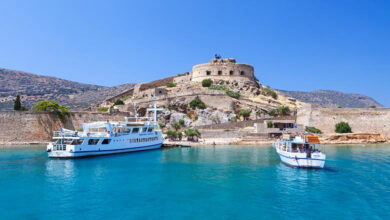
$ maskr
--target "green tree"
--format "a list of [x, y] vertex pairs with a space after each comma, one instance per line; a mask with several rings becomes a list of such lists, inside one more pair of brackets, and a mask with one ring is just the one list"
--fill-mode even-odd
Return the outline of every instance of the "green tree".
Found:
[[178, 123], [174, 123], [172, 126], [177, 132], [181, 127], [180, 123], [176, 122]]
[[15, 100], [14, 103], [14, 110], [18, 110], [16, 111], [22, 110], [21, 101], [20, 95], [17, 95]]
[[214, 82], [210, 79], [206, 79], [202, 80], [202, 86], [205, 87], [210, 87], [213, 83]]
[[188, 139], [188, 140], [193, 141], [194, 139], [194, 137], [198, 137], [200, 136], [200, 132], [195, 128], [195, 129], [188, 128], [190, 129], [185, 130], [184, 132]]
[[59, 105], [56, 101], [52, 100], [46, 100], [44, 101], [40, 101], [33, 105], [35, 111], [53, 112], [57, 114], [63, 122], [64, 119], [65, 121], [65, 115], [68, 115], [69, 113], [68, 108], [62, 105]]
[[173, 130], [168, 130], [166, 134], [167, 134], [168, 138], [172, 139], [176, 139], [177, 135], [177, 132]]
[[239, 115], [243, 117], [245, 121], [246, 120], [247, 120], [250, 115], [251, 111], [252, 110], [246, 109], [242, 109], [244, 110], [239, 111]]
[[352, 133], [352, 132], [351, 128], [347, 122], [342, 122], [344, 121], [337, 123], [335, 126], [335, 132], [338, 133]]

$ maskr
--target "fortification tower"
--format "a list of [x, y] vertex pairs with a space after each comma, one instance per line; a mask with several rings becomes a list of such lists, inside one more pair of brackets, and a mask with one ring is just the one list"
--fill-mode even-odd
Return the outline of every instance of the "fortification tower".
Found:
[[219, 80], [236, 81], [240, 83], [255, 83], [254, 70], [253, 66], [245, 64], [236, 63], [236, 60], [232, 58], [227, 58], [221, 59], [218, 55], [213, 59], [208, 63], [195, 65], [192, 69], [191, 77], [191, 81], [200, 82], [205, 79]]

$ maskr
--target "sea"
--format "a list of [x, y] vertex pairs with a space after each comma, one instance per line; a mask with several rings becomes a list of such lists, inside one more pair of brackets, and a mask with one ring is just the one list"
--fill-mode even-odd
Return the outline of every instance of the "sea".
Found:
[[316, 170], [291, 168], [283, 165], [272, 146], [213, 146], [182, 148], [174, 148], [80, 159], [48, 159], [44, 146], [16, 146], [0, 148], [0, 219], [84, 219], [219, 219], [390, 219], [390, 145], [380, 144], [378, 145], [354, 145], [322, 146], [327, 155], [326, 168]]

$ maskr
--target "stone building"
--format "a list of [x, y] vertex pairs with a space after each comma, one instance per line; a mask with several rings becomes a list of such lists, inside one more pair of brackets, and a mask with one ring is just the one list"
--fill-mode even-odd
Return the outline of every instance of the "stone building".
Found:
[[195, 65], [192, 69], [191, 76], [191, 81], [197, 82], [201, 82], [202, 80], [210, 78], [210, 79], [217, 80], [236, 81], [240, 83], [244, 83], [248, 82], [251, 83], [255, 83], [254, 69], [252, 65], [236, 63], [236, 59], [228, 58], [222, 59], [218, 57], [213, 59], [208, 63]]

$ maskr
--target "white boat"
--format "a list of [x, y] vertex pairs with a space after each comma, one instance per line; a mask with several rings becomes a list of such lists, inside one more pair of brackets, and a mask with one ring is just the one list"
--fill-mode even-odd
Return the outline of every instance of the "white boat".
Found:
[[158, 110], [155, 104], [153, 109], [148, 109], [148, 111], [154, 111], [154, 122], [148, 117], [141, 118], [137, 117], [130, 118], [126, 117], [124, 122], [101, 122], [87, 123], [83, 124], [83, 131], [81, 132], [64, 129], [54, 132], [53, 139], [56, 141], [47, 145], [48, 156], [56, 158], [71, 158], [91, 156], [121, 153], [156, 149], [161, 148], [163, 141], [161, 128], [159, 129], [156, 118], [157, 112]]
[[277, 140], [274, 144], [276, 151], [279, 155], [282, 162], [288, 166], [299, 168], [323, 168], [325, 164], [326, 156], [321, 150], [319, 141], [318, 137], [314, 136], [296, 136], [292, 139], [290, 135], [286, 134]]

